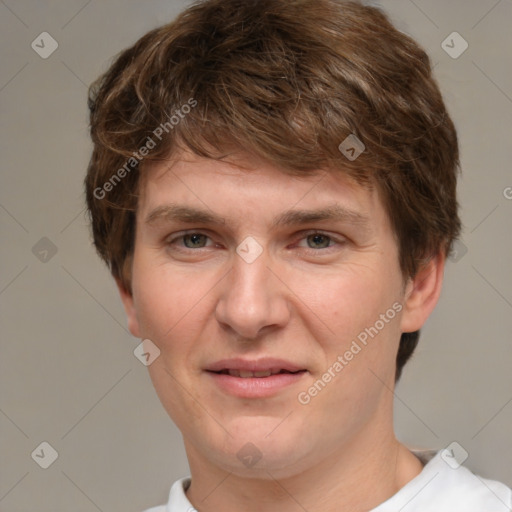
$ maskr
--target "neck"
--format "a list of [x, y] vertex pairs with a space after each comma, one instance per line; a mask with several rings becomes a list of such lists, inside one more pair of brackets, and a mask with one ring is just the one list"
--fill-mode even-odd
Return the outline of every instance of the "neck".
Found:
[[368, 436], [361, 432], [362, 439], [351, 440], [350, 446], [343, 446], [301, 472], [289, 476], [277, 478], [271, 470], [263, 471], [262, 478], [247, 478], [208, 464], [198, 458], [191, 446], [187, 446], [192, 478], [192, 483], [187, 492], [187, 497], [200, 512], [213, 512], [219, 510], [230, 512], [241, 510], [249, 512], [264, 512], [268, 511], [295, 512], [300, 508], [309, 512], [361, 512], [370, 510], [388, 499], [422, 471], [422, 464], [408, 449], [397, 441], [393, 434], [384, 439], [373, 432]]

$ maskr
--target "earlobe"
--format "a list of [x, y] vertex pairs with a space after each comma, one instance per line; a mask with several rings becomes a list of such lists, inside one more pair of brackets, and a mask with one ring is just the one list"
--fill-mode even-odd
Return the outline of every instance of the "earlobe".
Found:
[[127, 290], [123, 284], [120, 279], [116, 278], [116, 282], [119, 292], [127, 317], [128, 327], [132, 335], [140, 339], [140, 331], [139, 324], [137, 316], [132, 292]]
[[414, 278], [411, 278], [407, 284], [404, 296], [404, 303], [403, 312], [401, 320], [401, 332], [413, 332], [419, 330], [423, 325], [433, 310], [438, 301], [441, 291], [444, 273], [445, 257], [441, 252], [433, 257], [419, 269]]

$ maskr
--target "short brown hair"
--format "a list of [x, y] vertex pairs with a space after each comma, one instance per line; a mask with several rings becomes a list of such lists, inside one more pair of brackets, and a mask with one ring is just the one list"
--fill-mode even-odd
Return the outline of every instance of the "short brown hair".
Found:
[[[230, 148], [244, 148], [292, 174], [308, 173], [321, 169], [340, 170], [365, 186], [377, 188], [397, 237], [401, 270], [406, 277], [413, 277], [423, 262], [441, 251], [447, 255], [460, 230], [456, 192], [458, 161], [457, 135], [434, 79], [428, 56], [411, 38], [396, 30], [381, 10], [355, 2], [332, 0], [206, 0], [190, 6], [173, 22], [145, 34], [135, 45], [119, 54], [107, 72], [91, 86], [89, 97], [91, 132], [94, 148], [86, 179], [86, 195], [96, 249], [123, 286], [130, 291], [130, 263], [134, 245], [134, 232], [139, 176], [144, 162], [164, 159], [179, 148], [187, 148], [201, 157], [222, 158]], [[402, 334], [397, 359], [396, 379], [417, 345], [419, 332]], [[364, 143], [365, 149], [356, 160], [347, 159], [338, 147], [351, 133]]]

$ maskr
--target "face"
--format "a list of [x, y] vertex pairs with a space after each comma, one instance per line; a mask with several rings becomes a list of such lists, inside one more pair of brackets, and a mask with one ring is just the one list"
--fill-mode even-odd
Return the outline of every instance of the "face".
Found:
[[[132, 270], [132, 295], [122, 292], [132, 334], [150, 341], [160, 349], [160, 355], [148, 368], [161, 402], [182, 433], [189, 457], [241, 475], [260, 470], [271, 471], [275, 477], [292, 475], [337, 451], [350, 449], [358, 438], [377, 439], [384, 428], [390, 428], [396, 351], [402, 330], [418, 328], [404, 298], [411, 291], [400, 272], [396, 240], [378, 194], [354, 183], [339, 171], [321, 171], [309, 176], [293, 177], [256, 158], [218, 162], [183, 153], [173, 159], [145, 171], [137, 213], [136, 238]], [[247, 455], [261, 459], [253, 469]]]

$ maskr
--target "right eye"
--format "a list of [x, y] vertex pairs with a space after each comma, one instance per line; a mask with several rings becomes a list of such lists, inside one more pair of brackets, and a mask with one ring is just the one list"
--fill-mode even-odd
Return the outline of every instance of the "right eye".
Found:
[[212, 242], [207, 246], [207, 242], [212, 240], [208, 236], [202, 233], [198, 232], [191, 232], [179, 235], [172, 238], [167, 241], [168, 245], [178, 246], [176, 248], [188, 250], [189, 249], [193, 250], [196, 249], [201, 249], [212, 245]]

